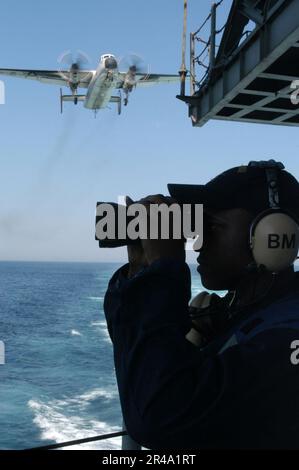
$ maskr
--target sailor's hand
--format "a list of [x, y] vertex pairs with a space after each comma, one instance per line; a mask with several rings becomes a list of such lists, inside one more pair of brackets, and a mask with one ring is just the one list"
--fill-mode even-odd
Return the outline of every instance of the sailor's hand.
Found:
[[[158, 259], [166, 257], [180, 260], [185, 261], [185, 251], [184, 247], [185, 243], [185, 238], [177, 239], [151, 239], [149, 238], [141, 240], [141, 244], [144, 252], [145, 258], [148, 264], [149, 265]], [[146, 207], [149, 218], [150, 211], [149, 213], [151, 203], [152, 204], [163, 204], [170, 205], [176, 203], [175, 199], [169, 197], [159, 194], [155, 195], [151, 195], [138, 201]]]
[[215, 294], [210, 294], [205, 290], [194, 297], [191, 302], [189, 307], [191, 320], [193, 325], [190, 331], [187, 333], [186, 338], [192, 343], [197, 346], [201, 347], [208, 343], [214, 335], [214, 329], [212, 320], [211, 313], [209, 313], [209, 308], [214, 299], [219, 296]]
[[[185, 251], [184, 247], [185, 243], [185, 238], [177, 239], [142, 239], [138, 245], [128, 245], [128, 255], [130, 267], [129, 268], [128, 277], [130, 278], [145, 266], [152, 264], [156, 260], [166, 257], [185, 261]], [[155, 195], [151, 195], [134, 202], [143, 205], [147, 209], [148, 221], [150, 214], [150, 204], [163, 204], [170, 205], [177, 202], [173, 198], [159, 194]], [[126, 200], [127, 206], [134, 203], [127, 195]]]

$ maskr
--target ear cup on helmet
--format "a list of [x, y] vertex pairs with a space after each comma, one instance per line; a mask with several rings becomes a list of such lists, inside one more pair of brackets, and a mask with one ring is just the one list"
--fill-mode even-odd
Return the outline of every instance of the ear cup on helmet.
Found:
[[263, 212], [253, 221], [250, 231], [250, 246], [255, 263], [259, 266], [262, 265], [268, 270], [272, 272], [277, 272], [283, 270], [292, 265], [297, 257], [299, 245], [299, 229], [297, 221], [289, 214], [276, 209]]

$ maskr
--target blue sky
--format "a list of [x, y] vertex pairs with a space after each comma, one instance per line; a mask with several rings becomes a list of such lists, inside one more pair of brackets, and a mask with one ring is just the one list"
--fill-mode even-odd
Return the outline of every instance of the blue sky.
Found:
[[[211, 121], [202, 128], [193, 128], [187, 114], [187, 107], [175, 98], [180, 85], [164, 85], [136, 90], [131, 96], [129, 105], [119, 117], [114, 106], [98, 113], [97, 118], [80, 104], [76, 107], [71, 103], [66, 103], [64, 115], [60, 115], [59, 102], [59, 87], [42, 84], [38, 82], [3, 77], [6, 93], [6, 104], [0, 106], [1, 137], [0, 144], [0, 260], [120, 261], [125, 259], [125, 249], [99, 250], [94, 239], [94, 214], [96, 201], [116, 201], [118, 196], [128, 194], [134, 199], [148, 194], [167, 193], [167, 182], [204, 183], [226, 168], [247, 162], [252, 159], [281, 159], [290, 171], [299, 176], [297, 128]], [[66, 50], [83, 50], [91, 59], [91, 68], [96, 68], [101, 54], [109, 52], [121, 57], [133, 51], [143, 57], [153, 73], [176, 73], [180, 67], [183, 6], [183, 0], [122, 1], [118, 0], [85, 2], [56, 0], [50, 2], [3, 0], [1, 6], [0, 51], [0, 67], [58, 69], [57, 58]], [[197, 29], [209, 12], [211, 2], [207, 0], [189, 0], [188, 31]], [[218, 10], [218, 28], [222, 27], [231, 4], [231, 0], [225, 0]]]

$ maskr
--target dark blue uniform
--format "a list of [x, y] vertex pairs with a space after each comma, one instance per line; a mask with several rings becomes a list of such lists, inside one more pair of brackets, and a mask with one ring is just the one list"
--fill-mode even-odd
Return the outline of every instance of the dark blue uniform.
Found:
[[192, 326], [188, 308], [191, 292], [191, 278], [187, 264], [167, 258], [157, 261], [131, 279], [126, 279], [127, 265], [123, 266], [112, 277], [105, 297], [104, 308], [109, 332], [114, 348], [115, 367], [123, 416], [128, 432], [133, 439], [145, 447], [156, 450], [216, 448], [299, 448], [299, 364], [297, 365], [294, 341], [299, 340], [299, 281], [297, 275], [293, 284], [288, 286], [263, 305], [256, 306], [244, 315], [236, 315], [234, 321], [205, 347], [199, 348], [188, 341], [185, 336]]

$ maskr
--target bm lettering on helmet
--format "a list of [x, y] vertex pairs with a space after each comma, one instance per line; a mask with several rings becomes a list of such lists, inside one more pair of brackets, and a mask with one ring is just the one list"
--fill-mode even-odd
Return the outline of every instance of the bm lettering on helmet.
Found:
[[268, 248], [282, 248], [282, 249], [286, 248], [288, 249], [295, 248], [296, 234], [294, 233], [289, 236], [287, 235], [289, 234], [283, 234], [282, 237], [278, 234], [269, 234], [268, 237]]

